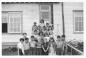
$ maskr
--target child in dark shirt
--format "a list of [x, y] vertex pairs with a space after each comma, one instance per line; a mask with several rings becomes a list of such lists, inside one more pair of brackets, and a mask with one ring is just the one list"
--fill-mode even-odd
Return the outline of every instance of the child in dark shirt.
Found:
[[49, 43], [48, 43], [46, 38], [44, 38], [44, 43], [42, 44], [42, 48], [43, 52], [42, 50], [42, 55], [48, 55], [49, 51]]

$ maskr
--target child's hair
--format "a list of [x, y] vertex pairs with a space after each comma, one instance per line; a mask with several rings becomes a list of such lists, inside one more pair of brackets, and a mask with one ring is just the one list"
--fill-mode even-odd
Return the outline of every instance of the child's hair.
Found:
[[24, 41], [24, 39], [22, 38], [20, 38], [20, 41]]
[[65, 35], [60, 36], [65, 38]]
[[34, 38], [33, 34], [31, 37], [32, 38]]
[[44, 20], [42, 18], [40, 21], [41, 24], [43, 22], [44, 24]]
[[46, 25], [49, 25], [49, 23], [46, 23]]
[[37, 33], [35, 34], [38, 34], [38, 31], [36, 30], [33, 31]]
[[35, 21], [34, 24], [37, 24]]
[[34, 30], [34, 32], [37, 32], [37, 30]]
[[52, 39], [54, 43], [55, 42], [53, 37], [50, 37], [49, 43]]
[[58, 38], [60, 38], [59, 34], [57, 37]]
[[30, 40], [27, 38], [25, 38], [25, 40]]
[[43, 36], [43, 32], [42, 31], [38, 33], [40, 34], [38, 35], [41, 35], [42, 34]]
[[27, 33], [23, 33], [22, 35], [27, 35]]

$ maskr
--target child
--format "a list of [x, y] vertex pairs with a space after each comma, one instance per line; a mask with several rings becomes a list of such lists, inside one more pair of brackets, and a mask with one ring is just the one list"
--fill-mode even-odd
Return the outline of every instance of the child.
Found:
[[50, 29], [49, 28], [49, 23], [46, 23], [46, 30]]
[[43, 33], [43, 27], [45, 26], [43, 18], [42, 20], [41, 18], [40, 23], [38, 27], [39, 33], [42, 31]]
[[48, 51], [49, 47], [49, 43], [48, 43], [46, 38], [44, 38], [44, 43], [42, 44], [42, 48], [43, 52], [42, 50], [42, 55], [48, 55], [49, 49]]
[[25, 41], [25, 38], [29, 38], [27, 37], [27, 33], [23, 33], [22, 35], [24, 36], [22, 37]]
[[27, 38], [25, 38], [25, 41], [23, 45], [24, 45], [24, 51], [25, 55], [29, 55], [30, 51], [30, 46], [29, 39]]
[[56, 40], [57, 46], [56, 53], [57, 55], [61, 55], [62, 54], [63, 44], [63, 43], [59, 35], [57, 37], [57, 42]]
[[31, 55], [36, 55], [36, 40], [34, 36], [31, 36], [31, 43], [30, 41], [31, 49]]
[[20, 42], [17, 44], [18, 52], [19, 55], [24, 55], [24, 49], [23, 45], [24, 39], [22, 38], [20, 38]]
[[37, 55], [41, 55], [42, 53], [42, 47], [41, 47], [44, 41], [42, 40], [44, 39], [43, 34], [41, 31], [39, 34], [40, 35], [38, 39], [37, 48]]
[[56, 55], [56, 44], [53, 38], [51, 37], [49, 41], [49, 55]]
[[34, 35], [38, 35], [38, 30], [34, 30]]
[[44, 20], [42, 18], [40, 21], [40, 26], [43, 27], [44, 25]]
[[[62, 54], [64, 55], [66, 52], [66, 50], [64, 50], [66, 47], [65, 35], [62, 35], [61, 37], [63, 44], [63, 49]], [[64, 52], [65, 52], [65, 53], [64, 54]]]
[[35, 21], [34, 24], [32, 27], [32, 33], [34, 34], [35, 29], [37, 32], [38, 28], [37, 23]]

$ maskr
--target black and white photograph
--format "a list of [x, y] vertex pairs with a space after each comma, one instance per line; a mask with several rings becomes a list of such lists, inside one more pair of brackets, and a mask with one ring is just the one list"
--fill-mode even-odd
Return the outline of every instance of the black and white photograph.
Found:
[[18, 56], [16, 55], [23, 56], [47, 56], [51, 55], [52, 56], [71, 55], [84, 55], [84, 15], [83, 2], [16, 2], [12, 1], [14, 2], [1, 2], [1, 6], [2, 10], [1, 11], [1, 18], [2, 24], [1, 22], [2, 28], [1, 26], [2, 32], [2, 56]]

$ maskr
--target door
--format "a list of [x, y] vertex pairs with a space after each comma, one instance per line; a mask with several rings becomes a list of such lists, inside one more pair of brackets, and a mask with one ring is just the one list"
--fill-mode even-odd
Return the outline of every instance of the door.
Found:
[[47, 4], [43, 5], [45, 4], [41, 5], [40, 6], [40, 21], [42, 18], [45, 22], [49, 21], [47, 22], [51, 23], [51, 5], [45, 5]]

